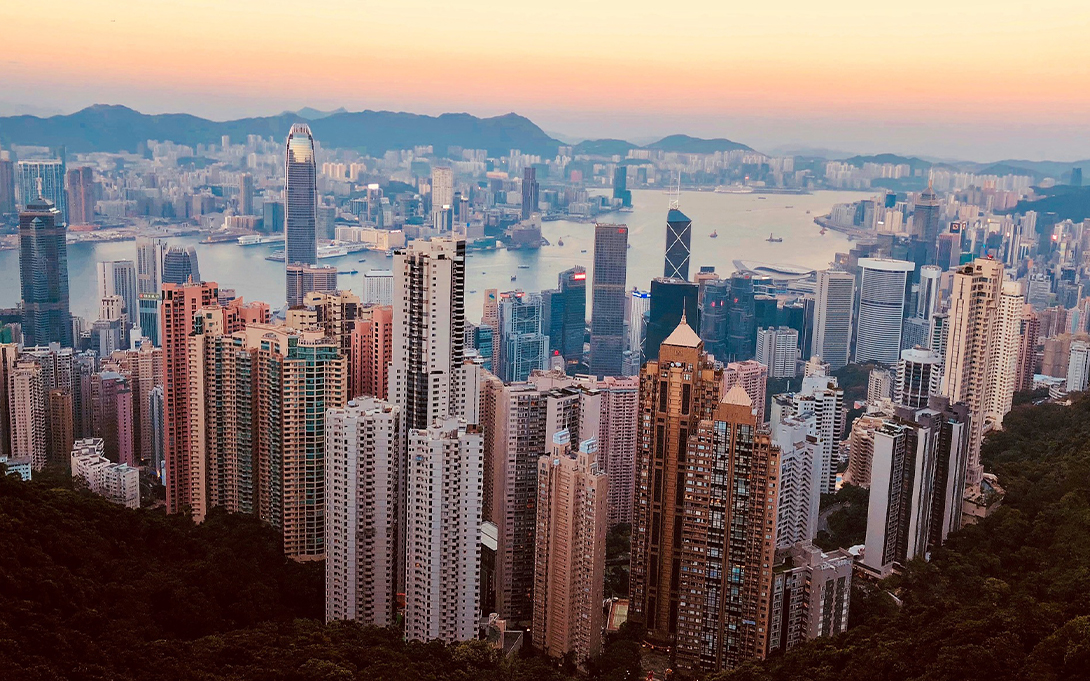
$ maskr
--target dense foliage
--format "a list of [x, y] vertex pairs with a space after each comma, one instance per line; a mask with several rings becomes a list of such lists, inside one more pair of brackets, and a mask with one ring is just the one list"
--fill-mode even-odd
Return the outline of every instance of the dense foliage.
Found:
[[954, 535], [929, 563], [913, 562], [902, 576], [883, 584], [904, 602], [900, 608], [890, 606], [892, 599], [873, 588], [853, 595], [853, 629], [836, 638], [812, 641], [780, 657], [720, 675], [716, 681], [828, 681], [859, 678], [872, 680], [1057, 681], [1087, 677], [1090, 666], [1090, 399], [1082, 399], [1069, 408], [1053, 405], [1019, 407], [1005, 419], [1005, 431], [991, 435], [985, 445], [985, 461], [1007, 492], [1004, 502], [989, 518]]

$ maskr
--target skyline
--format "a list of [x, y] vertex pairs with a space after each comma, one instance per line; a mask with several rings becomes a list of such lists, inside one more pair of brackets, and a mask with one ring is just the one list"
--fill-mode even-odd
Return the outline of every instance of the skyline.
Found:
[[[462, 111], [486, 117], [516, 111], [564, 138], [622, 137], [632, 140], [677, 133], [734, 139], [766, 151], [790, 147], [822, 147], [850, 152], [888, 152], [982, 161], [1016, 158], [1068, 161], [1090, 158], [1090, 47], [1080, 37], [1090, 25], [1090, 8], [1073, 0], [1052, 0], [1029, 16], [1012, 1], [944, 3], [926, 0], [901, 13], [851, 0], [829, 9], [791, 1], [776, 7], [731, 8], [696, 2], [669, 12], [659, 5], [606, 2], [587, 8], [566, 0], [544, 12], [533, 12], [487, 0], [463, 12], [436, 11], [435, 3], [418, 0], [393, 6], [359, 6], [339, 0], [300, 13], [286, 4], [240, 0], [224, 8], [207, 2], [150, 4], [46, 1], [33, 8], [13, 5], [0, 11], [10, 36], [1, 83], [0, 113], [34, 110], [70, 112], [94, 103], [123, 104], [149, 113], [184, 112], [220, 120], [303, 108], [400, 110], [429, 114]], [[42, 52], [34, 38], [41, 16], [50, 16], [57, 48]], [[684, 49], [659, 49], [664, 37], [680, 37]], [[338, 26], [365, 27], [341, 36]]]

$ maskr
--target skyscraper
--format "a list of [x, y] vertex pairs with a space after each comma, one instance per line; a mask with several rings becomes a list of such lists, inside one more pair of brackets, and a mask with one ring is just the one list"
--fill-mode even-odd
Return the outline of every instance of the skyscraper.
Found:
[[915, 202], [913, 214], [913, 234], [924, 243], [927, 255], [926, 264], [937, 264], [937, 247], [938, 237], [942, 227], [942, 205], [935, 194], [929, 181], [927, 189], [921, 193]]
[[620, 224], [595, 224], [594, 263], [592, 293], [590, 372], [600, 377], [621, 375], [622, 354], [624, 347], [624, 321], [628, 234], [628, 226]]
[[892, 567], [923, 556], [939, 547], [951, 532], [961, 528], [963, 490], [965, 483], [970, 415], [965, 405], [950, 405], [944, 398], [934, 397], [927, 408], [918, 411], [900, 410], [874, 429], [866, 541], [861, 564], [885, 577]]
[[551, 451], [539, 459], [537, 473], [536, 555], [534, 572], [532, 633], [534, 646], [550, 657], [561, 658], [571, 653], [576, 661], [582, 662], [598, 654], [602, 643], [608, 480], [596, 463], [596, 441], [592, 438], [580, 444], [578, 452], [572, 452], [568, 431], [560, 431], [553, 435]]
[[21, 201], [25, 211], [40, 198], [49, 202], [59, 211], [58, 223], [68, 224], [65, 167], [64, 161], [60, 159], [51, 159], [47, 160], [31, 160], [19, 161], [18, 166], [20, 181]]
[[49, 201], [34, 198], [19, 215], [19, 256], [21, 293], [23, 305], [23, 333], [25, 346], [42, 345], [57, 342], [66, 347], [72, 347], [72, 328], [69, 304], [69, 288], [66, 237], [66, 226], [61, 220], [61, 214]]
[[325, 449], [326, 467], [325, 521], [326, 525], [325, 612], [326, 621], [341, 619], [355, 620], [365, 625], [387, 627], [394, 623], [397, 609], [396, 574], [403, 566], [403, 559], [398, 554], [398, 486], [396, 476], [404, 444], [400, 427], [400, 411], [396, 405], [369, 397], [349, 402], [346, 407], [329, 410], [326, 415], [327, 444]]
[[852, 332], [852, 313], [854, 305], [855, 279], [850, 273], [831, 270], [824, 270], [817, 273], [814, 333], [812, 355], [819, 357], [828, 364], [831, 370], [840, 369], [848, 363]]
[[15, 176], [15, 167], [12, 161], [7, 156], [7, 152], [0, 152], [0, 215], [14, 213], [16, 212]]
[[9, 392], [11, 453], [13, 458], [30, 458], [33, 471], [41, 470], [48, 462], [49, 437], [48, 422], [47, 388], [43, 378], [42, 366], [31, 359], [18, 359], [9, 372]]
[[650, 639], [669, 644], [674, 643], [679, 632], [679, 616], [681, 612], [681, 584], [673, 575], [679, 575], [683, 554], [682, 536], [685, 520], [685, 495], [676, 492], [685, 489], [690, 435], [695, 433], [703, 420], [712, 420], [718, 405], [722, 371], [704, 351], [699, 337], [683, 317], [677, 327], [664, 341], [655, 360], [649, 360], [641, 371], [640, 403], [641, 417], [639, 438], [634, 519], [632, 531], [630, 620], [637, 622]]
[[920, 348], [903, 349], [897, 369], [897, 378], [893, 396], [893, 403], [916, 409], [926, 407], [931, 396], [939, 393], [941, 387], [942, 367], [942, 356], [936, 352]]
[[622, 523], [631, 523], [633, 519], [635, 469], [638, 443], [639, 412], [639, 379], [634, 377], [605, 377], [596, 384], [601, 397], [600, 431], [598, 438], [598, 457], [599, 467], [604, 469], [609, 481], [608, 523], [610, 527]]
[[[680, 467], [686, 496], [681, 527], [680, 569], [675, 571], [669, 563], [663, 565], [663, 578], [679, 575], [676, 621], [677, 660], [680, 667], [708, 672], [734, 668], [749, 660], [764, 659], [769, 639], [769, 595], [771, 591], [776, 543], [776, 506], [780, 451], [772, 444], [769, 432], [758, 430], [749, 397], [740, 385], [733, 387], [716, 407], [712, 418], [701, 419], [689, 443], [685, 463]], [[664, 496], [672, 496], [673, 489], [666, 489]]]
[[664, 277], [687, 281], [689, 272], [691, 235], [691, 220], [675, 206], [668, 211], [667, 220]]
[[241, 173], [239, 176], [239, 195], [238, 206], [239, 214], [244, 215], [250, 215], [254, 214], [253, 198], [254, 198], [254, 179], [252, 174], [248, 173]]
[[657, 359], [659, 347], [677, 326], [683, 316], [688, 320], [687, 325], [692, 327], [698, 334], [701, 327], [701, 318], [698, 306], [698, 289], [697, 284], [679, 279], [663, 278], [654, 278], [651, 283], [651, 296], [644, 350], [645, 360]]
[[547, 305], [543, 330], [548, 334], [550, 353], [562, 356], [567, 364], [577, 364], [582, 360], [586, 327], [586, 272], [584, 267], [576, 266], [558, 274], [558, 289], [541, 293]]
[[389, 384], [393, 402], [402, 408], [406, 428], [425, 429], [437, 419], [463, 415], [465, 406], [464, 330], [465, 242], [448, 238], [412, 241], [405, 250], [396, 253], [394, 260], [393, 354]]
[[497, 526], [496, 574], [497, 578], [496, 613], [512, 622], [528, 622], [532, 619], [533, 603], [535, 510], [538, 458], [548, 452], [551, 436], [560, 431], [567, 431], [578, 440], [598, 437], [601, 432], [601, 398], [592, 381], [568, 378], [562, 372], [536, 372], [528, 382], [505, 384], [493, 377], [488, 377], [481, 389], [481, 420], [486, 439], [484, 453], [486, 476], [484, 517]]
[[740, 384], [749, 396], [756, 414], [758, 425], [763, 425], [765, 418], [766, 396], [768, 373], [768, 367], [755, 360], [748, 360], [740, 362], [731, 362], [724, 367], [721, 393], [725, 394], [735, 385]]
[[916, 266], [912, 262], [882, 258], [861, 258], [858, 263], [862, 273], [860, 286], [859, 307], [856, 335], [855, 362], [860, 363], [875, 362], [887, 365], [896, 365], [900, 355], [906, 296], [910, 276]]
[[431, 183], [431, 196], [432, 216], [441, 211], [446, 207], [452, 207], [454, 198], [454, 183], [453, 170], [449, 167], [436, 166], [432, 168]]
[[330, 292], [338, 290], [337, 281], [338, 269], [334, 266], [321, 266], [299, 263], [291, 263], [286, 266], [287, 275], [286, 282], [286, 297], [288, 308], [302, 305], [307, 294], [314, 292]]
[[90, 225], [94, 223], [95, 207], [95, 193], [92, 169], [85, 166], [68, 170], [67, 175], [68, 221], [70, 225]]
[[138, 299], [138, 284], [136, 267], [132, 260], [97, 262], [98, 297], [103, 298], [110, 296], [120, 296], [124, 304], [124, 310], [130, 325], [137, 323], [139, 314]]
[[430, 428], [409, 430], [405, 498], [405, 636], [408, 640], [453, 642], [476, 639], [479, 617], [480, 593], [480, 553], [482, 510], [483, 439], [478, 427], [455, 418], [437, 420]]
[[192, 486], [190, 457], [192, 433], [187, 339], [193, 330], [193, 320], [198, 310], [215, 304], [218, 298], [218, 286], [214, 283], [200, 283], [182, 284], [164, 283], [162, 290], [162, 307], [161, 330], [164, 362], [163, 387], [164, 446], [163, 450], [167, 513], [181, 512], [192, 505]]
[[523, 168], [521, 218], [528, 221], [533, 213], [538, 212], [539, 190], [539, 186], [536, 177], [536, 170], [532, 165]]
[[286, 147], [285, 190], [285, 264], [290, 265], [299, 263], [313, 265], [317, 263], [316, 225], [317, 203], [315, 145], [309, 126], [303, 123], [296, 123], [292, 127], [287, 138]]
[[388, 397], [388, 379], [393, 347], [393, 308], [389, 306], [366, 305], [362, 308], [351, 332], [349, 357], [349, 390], [352, 397], [371, 396], [384, 400]]
[[628, 295], [626, 299], [626, 314], [628, 329], [628, 335], [626, 345], [626, 349], [640, 356], [640, 365], [642, 365], [643, 348], [646, 331], [647, 316], [650, 309], [650, 293], [646, 291], [640, 291], [634, 288]]
[[783, 326], [776, 328], [767, 328], [759, 329], [757, 333], [757, 344], [756, 361], [768, 367], [770, 377], [775, 378], [793, 378], [797, 375], [798, 353], [798, 331], [788, 327]]
[[[1008, 346], [1007, 339], [999, 339], [999, 307], [1004, 278], [1002, 262], [980, 258], [955, 270], [950, 298], [949, 320], [942, 386], [942, 394], [952, 402], [968, 405], [970, 422], [967, 484], [978, 486], [983, 473], [980, 463], [980, 449], [985, 432], [1003, 416], [992, 411], [992, 406], [1009, 399], [997, 394], [1000, 379], [996, 374], [999, 367], [997, 349]], [[1008, 369], [1015, 374], [1016, 365]]]
[[1036, 351], [1040, 329], [1040, 322], [1032, 307], [1027, 304], [1023, 306], [1021, 329], [1021, 340], [1015, 389], [1020, 392], [1032, 389], [1033, 380], [1036, 364]]
[[499, 375], [507, 383], [525, 381], [533, 370], [546, 368], [549, 351], [549, 337], [542, 332], [543, 306], [540, 294], [511, 291], [500, 295], [500, 360]]
[[170, 246], [162, 255], [161, 283], [165, 284], [169, 283], [178, 285], [182, 285], [190, 282], [197, 283], [201, 282], [198, 260], [195, 247], [191, 246], [186, 248], [178, 246]]
[[620, 199], [622, 207], [631, 207], [632, 203], [631, 192], [627, 187], [627, 165], [619, 164], [614, 168], [613, 177], [613, 182], [612, 199]]
[[775, 395], [772, 400], [770, 421], [774, 426], [788, 417], [813, 415], [814, 421], [812, 430], [821, 448], [822, 467], [820, 486], [822, 493], [833, 493], [836, 488], [837, 463], [835, 459], [838, 444], [842, 438], [843, 421], [844, 392], [839, 386], [836, 378], [825, 374], [822, 369], [804, 377], [799, 392]]

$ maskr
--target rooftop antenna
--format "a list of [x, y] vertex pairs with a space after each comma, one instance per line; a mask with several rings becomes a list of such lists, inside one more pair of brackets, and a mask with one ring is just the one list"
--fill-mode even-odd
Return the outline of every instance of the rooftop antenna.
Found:
[[679, 168], [678, 175], [677, 186], [676, 192], [673, 199], [670, 203], [670, 209], [679, 209], [680, 191], [681, 171]]
[[43, 181], [40, 175], [36, 179], [36, 186], [39, 200], [44, 198], [43, 193]]

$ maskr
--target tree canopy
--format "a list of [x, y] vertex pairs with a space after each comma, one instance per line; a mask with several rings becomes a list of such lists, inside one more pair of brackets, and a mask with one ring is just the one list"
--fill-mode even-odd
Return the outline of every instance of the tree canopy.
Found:
[[[957, 533], [928, 562], [914, 561], [901, 576], [884, 581], [881, 589], [865, 589], [862, 598], [853, 595], [852, 629], [836, 638], [814, 640], [777, 657], [716, 676], [714, 681], [841, 681], [845, 679], [967, 681], [1059, 681], [1086, 677], [1090, 664], [1090, 399], [1081, 399], [1070, 407], [1051, 405], [1018, 407], [1005, 418], [1003, 431], [988, 436], [983, 455], [988, 469], [996, 473], [1007, 494], [1002, 504], [990, 517]], [[898, 608], [885, 590], [903, 601]]]

